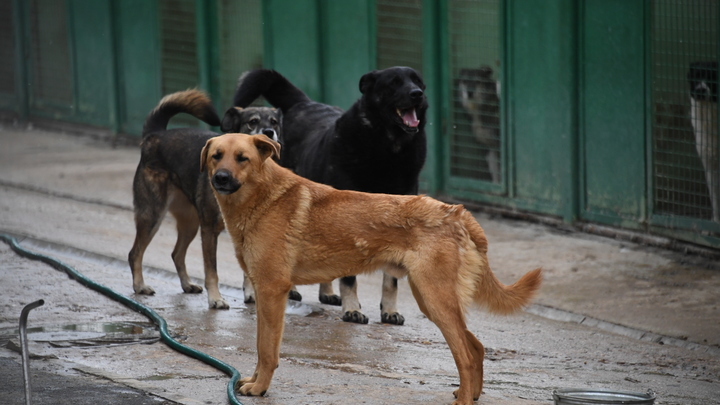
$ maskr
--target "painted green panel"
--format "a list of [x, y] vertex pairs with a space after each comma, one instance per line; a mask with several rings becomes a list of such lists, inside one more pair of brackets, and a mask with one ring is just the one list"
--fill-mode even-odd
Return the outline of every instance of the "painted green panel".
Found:
[[572, 217], [572, 201], [575, 184], [573, 180], [575, 144], [575, 94], [575, 53], [574, 0], [548, 0], [540, 2], [531, 0], [519, 0], [509, 3], [510, 23], [508, 29], [511, 39], [508, 50], [510, 79], [507, 90], [511, 118], [510, 127], [514, 149], [511, 156], [515, 163], [514, 197], [524, 200], [537, 203], [539, 208], [551, 205], [557, 208], [552, 213]]
[[347, 0], [342, 2], [334, 1], [322, 1], [322, 34], [323, 48], [322, 53], [323, 61], [323, 101], [329, 104], [336, 105], [344, 109], [349, 108], [360, 96], [358, 83], [361, 76], [371, 70], [375, 62], [370, 60], [373, 35], [370, 31], [370, 10], [366, 0]]
[[423, 11], [427, 3], [422, 0], [375, 0], [376, 8], [375, 12], [377, 35], [377, 68], [382, 69], [394, 66], [409, 66], [423, 73], [423, 40], [427, 37], [423, 34], [431, 27], [424, 18], [427, 14]]
[[153, 1], [139, 0], [123, 0], [114, 3], [117, 30], [118, 76], [121, 116], [121, 128], [125, 133], [140, 135], [145, 117], [161, 98], [160, 83], [160, 58], [158, 24], [157, 3]]
[[73, 114], [74, 109], [72, 52], [69, 31], [69, 25], [68, 6], [66, 1], [43, 0], [33, 0], [28, 3], [29, 64], [30, 98], [29, 102], [32, 114], [53, 119], [64, 119]]
[[645, 153], [644, 48], [643, 3], [620, 0], [589, 0], [584, 2], [582, 33], [582, 127], [584, 151], [585, 212], [596, 213], [637, 220], [643, 219], [646, 193]]
[[268, 0], [265, 5], [263, 18], [268, 26], [265, 32], [268, 36], [265, 48], [270, 54], [267, 59], [268, 67], [276, 70], [286, 77], [294, 84], [305, 92], [312, 99], [321, 101], [322, 93], [322, 87], [320, 52], [320, 37], [319, 12], [317, 0]]
[[24, 30], [24, 1], [20, 0], [3, 1], [0, 7], [0, 73], [3, 77], [0, 81], [0, 110], [10, 111], [21, 119], [25, 119], [27, 115], [27, 97], [26, 60], [23, 55], [26, 50]]
[[[16, 40], [15, 34], [17, 30], [14, 15], [15, 2], [9, 1], [4, 1], [0, 3], [0, 100], [5, 97], [12, 100], [16, 92], [16, 61], [17, 57]], [[8, 107], [13, 107], [9, 104]]]
[[75, 57], [74, 61], [76, 82], [76, 119], [95, 125], [107, 126], [111, 125], [111, 119], [113, 103], [111, 99], [114, 85], [113, 72], [114, 57], [110, 18], [111, 13], [109, 0], [73, 0], [71, 10], [72, 14]]
[[[237, 82], [241, 74], [247, 70], [261, 68], [264, 60], [263, 49], [263, 26], [261, 0], [222, 0], [218, 2], [217, 16], [219, 60], [219, 66], [210, 74], [218, 79], [218, 94], [215, 101], [219, 111], [224, 111], [231, 106]], [[237, 24], [239, 16], [242, 16], [243, 24]]]

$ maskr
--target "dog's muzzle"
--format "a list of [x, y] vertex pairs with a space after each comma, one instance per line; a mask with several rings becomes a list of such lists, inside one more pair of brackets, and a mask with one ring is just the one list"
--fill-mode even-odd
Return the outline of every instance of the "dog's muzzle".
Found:
[[271, 139], [276, 142], [280, 142], [277, 132], [273, 129], [269, 128], [266, 128], [261, 130], [262, 133]]
[[232, 176], [231, 172], [225, 169], [219, 169], [212, 177], [211, 182], [214, 189], [220, 194], [228, 195], [233, 193], [237, 191], [242, 185]]

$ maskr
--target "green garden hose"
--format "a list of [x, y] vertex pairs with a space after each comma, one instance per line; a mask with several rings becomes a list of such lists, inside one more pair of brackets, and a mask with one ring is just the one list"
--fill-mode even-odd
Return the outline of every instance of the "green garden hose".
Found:
[[230, 403], [234, 405], [243, 405], [236, 399], [234, 388], [240, 377], [239, 372], [231, 366], [206, 354], [179, 343], [168, 334], [166, 321], [152, 309], [91, 280], [73, 268], [51, 257], [29, 251], [20, 246], [14, 238], [4, 234], [0, 234], [0, 238], [12, 248], [19, 255], [29, 259], [41, 261], [60, 271], [67, 273], [69, 277], [89, 288], [123, 304], [133, 310], [146, 316], [159, 327], [161, 340], [171, 348], [181, 353], [201, 361], [223, 372], [231, 377], [227, 387], [227, 393]]

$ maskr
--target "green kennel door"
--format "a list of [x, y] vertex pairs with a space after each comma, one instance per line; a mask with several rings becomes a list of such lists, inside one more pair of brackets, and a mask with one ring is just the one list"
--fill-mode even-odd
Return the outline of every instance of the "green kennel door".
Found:
[[645, 50], [644, 2], [628, 2], [624, 0], [589, 0], [581, 2], [579, 13], [579, 34], [580, 48], [579, 81], [580, 211], [580, 217], [589, 220], [636, 228], [645, 217], [646, 173], [645, 100]]

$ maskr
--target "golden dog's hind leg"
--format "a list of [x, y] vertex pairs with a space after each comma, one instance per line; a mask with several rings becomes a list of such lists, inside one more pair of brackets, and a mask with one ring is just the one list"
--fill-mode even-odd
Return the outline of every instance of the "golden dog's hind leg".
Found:
[[[473, 399], [478, 400], [482, 392], [483, 386], [483, 377], [484, 379], [483, 364], [485, 352], [484, 347], [474, 334], [468, 330], [465, 330], [466, 337], [470, 345], [470, 349], [473, 356], [476, 367], [475, 370], [475, 374], [473, 390]], [[457, 397], [459, 389], [453, 393]]]
[[437, 280], [433, 282], [425, 281], [416, 283], [410, 275], [408, 280], [413, 294], [421, 311], [440, 329], [451, 351], [458, 370], [460, 381], [460, 386], [454, 393], [456, 400], [452, 405], [471, 405], [479, 396], [477, 379], [477, 359], [475, 355], [477, 348], [468, 340], [463, 311], [459, 302], [454, 295], [450, 298], [446, 292], [455, 290], [451, 286]]
[[263, 284], [256, 286], [257, 334], [258, 363], [253, 376], [240, 380], [240, 391], [241, 395], [256, 396], [261, 396], [265, 394], [270, 385], [275, 370], [279, 363], [279, 354], [284, 325], [284, 316], [287, 299], [291, 286], [290, 281], [264, 280]]

